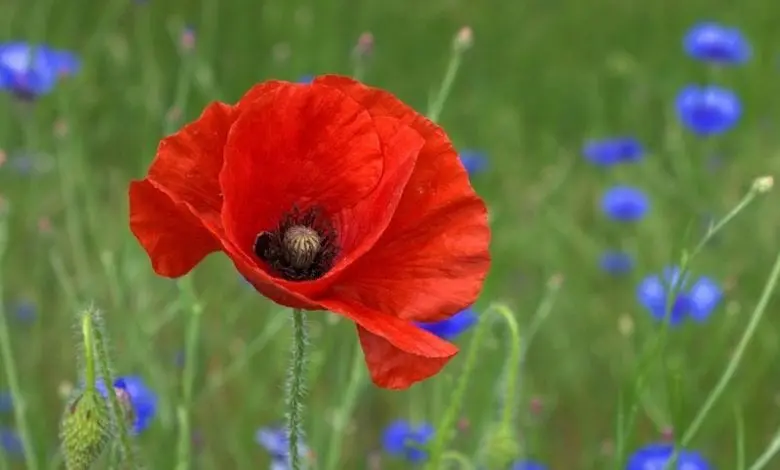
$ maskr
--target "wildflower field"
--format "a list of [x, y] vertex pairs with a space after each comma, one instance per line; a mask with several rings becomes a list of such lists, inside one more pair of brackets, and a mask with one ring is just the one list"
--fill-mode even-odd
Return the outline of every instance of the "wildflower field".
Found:
[[780, 465], [780, 329], [774, 296], [780, 277], [780, 212], [773, 178], [780, 170], [780, 6], [769, 0], [719, 1], [468, 1], [108, 0], [9, 0], [0, 4], [0, 470], [98, 469], [209, 470], [441, 470], [778, 470]]

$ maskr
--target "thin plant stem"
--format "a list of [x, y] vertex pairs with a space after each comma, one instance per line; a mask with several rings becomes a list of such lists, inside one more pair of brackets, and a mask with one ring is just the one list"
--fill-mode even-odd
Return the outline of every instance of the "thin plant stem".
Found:
[[189, 278], [185, 278], [179, 283], [183, 304], [187, 305], [189, 312], [185, 343], [185, 351], [181, 401], [177, 407], [178, 431], [177, 460], [176, 470], [189, 470], [191, 466], [191, 432], [190, 411], [193, 401], [193, 393], [195, 373], [197, 369], [197, 358], [196, 349], [200, 337], [201, 321], [203, 310], [203, 306], [197, 301]]
[[329, 443], [326, 464], [323, 468], [326, 470], [335, 470], [338, 466], [341, 455], [345, 433], [343, 428], [352, 414], [357, 402], [358, 397], [364, 383], [364, 361], [362, 351], [358, 345], [353, 355], [348, 384], [344, 394], [344, 398], [336, 413], [337, 427], [331, 435]]
[[740, 213], [760, 194], [769, 190], [760, 184], [761, 178], [755, 180], [751, 188], [745, 195], [726, 215], [710, 226], [705, 234], [699, 242], [691, 251], [682, 254], [677, 282], [670, 282], [665, 303], [665, 316], [659, 332], [649, 346], [640, 352], [633, 387], [633, 392], [636, 399], [623, 419], [625, 434], [621, 433], [621, 437], [617, 442], [615, 454], [619, 463], [625, 456], [625, 445], [629, 440], [634, 428], [634, 424], [639, 408], [640, 397], [645, 386], [647, 369], [655, 358], [660, 357], [665, 372], [666, 370], [666, 345], [669, 327], [669, 320], [675, 298], [683, 286], [683, 282], [688, 272], [690, 265], [711, 239], [716, 235]]
[[300, 449], [301, 445], [300, 439], [302, 435], [302, 419], [304, 404], [306, 369], [306, 356], [308, 341], [308, 333], [306, 323], [306, 312], [301, 309], [293, 309], [292, 315], [293, 323], [293, 340], [291, 350], [291, 364], [286, 387], [287, 397], [287, 424], [290, 470], [302, 470], [302, 465]]
[[93, 350], [96, 357], [100, 375], [103, 381], [109, 399], [110, 409], [116, 429], [117, 444], [122, 454], [126, 468], [133, 470], [138, 468], [126, 419], [126, 415], [114, 388], [114, 379], [108, 352], [107, 341], [101, 328], [95, 327], [96, 313], [93, 309], [88, 309], [81, 320], [91, 323], [93, 345], [88, 338], [84, 338], [84, 350]]
[[775, 435], [769, 446], [766, 449], [753, 464], [749, 468], [749, 470], [763, 470], [772, 460], [780, 451], [780, 430]]
[[474, 470], [475, 468], [474, 464], [465, 456], [458, 452], [452, 451], [448, 451], [443, 454], [442, 459], [442, 463], [448, 462], [452, 462], [457, 463], [461, 470]]
[[439, 470], [441, 461], [445, 452], [446, 447], [452, 437], [453, 432], [468, 386], [469, 380], [478, 363], [480, 349], [489, 329], [487, 321], [482, 321], [477, 324], [471, 340], [468, 346], [468, 350], [462, 370], [455, 385], [449, 405], [437, 429], [440, 431], [435, 435], [430, 447], [429, 460], [424, 470]]
[[496, 305], [493, 310], [504, 319], [508, 327], [511, 341], [510, 347], [509, 357], [505, 365], [505, 371], [504, 398], [502, 406], [500, 426], [509, 429], [512, 427], [512, 421], [515, 419], [518, 400], [516, 400], [517, 394], [519, 367], [522, 354], [522, 340], [518, 324], [513, 312], [506, 305]]
[[756, 332], [780, 277], [780, 253], [778, 253], [767, 282], [756, 306], [751, 315], [750, 320], [732, 356], [718, 382], [712, 390], [697, 414], [683, 435], [679, 445], [684, 446], [690, 443], [717, 401], [722, 395], [733, 378], [738, 367], [741, 362], [747, 348]]
[[[19, 383], [15, 360], [11, 344], [11, 337], [6, 314], [4, 309], [2, 276], [0, 275], [0, 352], [13, 407], [16, 429], [22, 443], [25, 465], [28, 470], [38, 470], [37, 458], [33, 449], [31, 435], [26, 413], [26, 403]], [[8, 241], [8, 232], [7, 219], [9, 209], [0, 207], [0, 263], [4, 258]], [[0, 274], [2, 271], [0, 264]]]
[[85, 391], [96, 392], [96, 370], [95, 365], [96, 361], [95, 348], [95, 335], [93, 322], [90, 313], [82, 314], [81, 329], [84, 347], [84, 386]]
[[[491, 324], [483, 319], [477, 324], [471, 341], [468, 347], [468, 351], [462, 371], [459, 375], [449, 404], [440, 423], [437, 427], [439, 431], [435, 436], [430, 448], [430, 457], [425, 470], [439, 470], [447, 445], [452, 437], [456, 422], [463, 403], [470, 378], [477, 365], [479, 357], [479, 351]], [[516, 410], [511, 404], [515, 398], [517, 383], [517, 369], [524, 353], [517, 323], [511, 310], [502, 304], [492, 304], [482, 316], [494, 313], [501, 315], [509, 325], [513, 341], [507, 373], [504, 406], [502, 413], [502, 426], [511, 425], [511, 421], [514, 417]], [[535, 316], [546, 317], [552, 307], [554, 299], [561, 285], [560, 279], [556, 278], [548, 282], [546, 294]]]
[[438, 89], [436, 94], [430, 105], [427, 117], [432, 121], [436, 123], [439, 119], [442, 111], [450, 92], [456, 76], [462, 62], [462, 53], [454, 52], [451, 56], [441, 87]]
[[744, 414], [740, 406], [736, 405], [734, 407], [736, 440], [736, 463], [735, 468], [738, 470], [744, 470], [746, 465], [745, 432]]
[[429, 104], [428, 110], [426, 114], [429, 119], [434, 122], [438, 122], [442, 111], [451, 91], [453, 85], [459, 69], [462, 63], [462, 59], [464, 52], [468, 48], [458, 44], [456, 37], [445, 73], [441, 84]]

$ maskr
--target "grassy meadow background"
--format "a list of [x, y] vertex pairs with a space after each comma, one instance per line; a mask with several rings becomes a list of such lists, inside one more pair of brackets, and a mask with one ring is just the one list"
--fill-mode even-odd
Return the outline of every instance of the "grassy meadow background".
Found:
[[[34, 103], [20, 103], [8, 94], [0, 96], [0, 146], [7, 158], [0, 168], [0, 197], [11, 207], [9, 247], [0, 272], [4, 306], [36, 452], [44, 469], [56, 457], [58, 424], [67, 394], [78, 376], [74, 314], [91, 302], [103, 309], [118, 374], [141, 374], [159, 396], [159, 415], [138, 441], [150, 469], [174, 469], [182, 372], [180, 361], [189, 309], [174, 281], [155, 277], [147, 257], [128, 230], [127, 183], [145, 173], [161, 137], [197, 116], [209, 100], [234, 101], [255, 82], [276, 77], [293, 81], [307, 74], [354, 72], [350, 53], [362, 32], [372, 32], [376, 43], [363, 80], [391, 91], [422, 112], [443, 78], [453, 37], [464, 24], [474, 28], [474, 46], [466, 55], [440, 120], [458, 148], [486, 151], [489, 168], [471, 179], [492, 210], [493, 264], [478, 310], [500, 300], [514, 309], [527, 349], [522, 364], [509, 364], [505, 327], [492, 329], [469, 387], [460, 428], [451, 448], [470, 456], [477, 452], [502, 400], [512, 400], [521, 410], [516, 427], [524, 453], [556, 470], [624, 468], [614, 453], [618, 412], [635, 398], [622, 393], [636, 374], [638, 356], [660, 329], [636, 301], [636, 285], [642, 278], [674, 263], [704, 235], [707, 215], [724, 216], [748, 190], [754, 178], [780, 172], [780, 4], [770, 0], [656, 0], [527, 0], [523, 1], [405, 0], [151, 0], [145, 3], [122, 0], [3, 0], [0, 4], [0, 39], [42, 42], [78, 53], [84, 62], [80, 72]], [[266, 469], [270, 458], [254, 439], [256, 429], [284, 419], [283, 394], [290, 326], [289, 313], [262, 299], [238, 277], [225, 257], [212, 256], [194, 272], [193, 283], [203, 311], [192, 413], [196, 469]], [[763, 288], [778, 248], [780, 216], [777, 194], [770, 192], [747, 207], [694, 261], [693, 272], [715, 278], [724, 288], [724, 301], [706, 324], [687, 323], [668, 332], [667, 358], [679, 388], [669, 403], [658, 356], [652, 359], [637, 416], [624, 452], [685, 429], [719, 378]], [[401, 393], [375, 389], [363, 373], [349, 419], [338, 419], [358, 345], [353, 326], [326, 313], [312, 313], [310, 384], [305, 430], [320, 465], [327, 460], [333, 434], [344, 435], [337, 470], [406, 469], [410, 464], [383, 456], [377, 468], [382, 428], [397, 418], [439, 421], [464, 361], [459, 356], [436, 378]], [[748, 462], [762, 452], [780, 426], [780, 321], [773, 301], [732, 382], [689, 447], [703, 452], [718, 469], [735, 469], [743, 439]], [[673, 111], [674, 97], [682, 85], [715, 81], [738, 92], [745, 110], [739, 125], [724, 136], [703, 143], [681, 127]], [[685, 56], [680, 41], [690, 25], [708, 18], [741, 28], [753, 45], [753, 57], [745, 66], [714, 70]], [[579, 152], [585, 139], [625, 134], [637, 136], [650, 152], [639, 164], [606, 169], [589, 164]], [[613, 184], [635, 184], [651, 195], [651, 213], [637, 224], [618, 224], [599, 211], [600, 193]], [[599, 253], [618, 246], [637, 259], [633, 272], [618, 278], [599, 270]], [[502, 369], [523, 367], [517, 395], [500, 396]], [[558, 289], [543, 323], [531, 321], [552, 284]], [[183, 53], [179, 39], [185, 26], [194, 30], [195, 47]], [[22, 459], [0, 453], [9, 469], [24, 469]], [[0, 415], [2, 425], [14, 427], [12, 413]], [[471, 332], [456, 340], [466, 350]], [[780, 458], [766, 468], [780, 468]]]

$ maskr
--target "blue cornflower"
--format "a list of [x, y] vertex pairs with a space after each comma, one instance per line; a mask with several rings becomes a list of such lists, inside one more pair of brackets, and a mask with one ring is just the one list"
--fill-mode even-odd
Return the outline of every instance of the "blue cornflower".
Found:
[[537, 462], [525, 460], [523, 461], [518, 461], [512, 464], [510, 470], [547, 470], [547, 466]]
[[607, 190], [603, 195], [601, 201], [601, 206], [604, 213], [613, 220], [630, 222], [642, 219], [648, 211], [650, 206], [649, 200], [643, 191], [633, 187], [625, 186], [616, 186]]
[[607, 273], [614, 275], [620, 275], [630, 272], [634, 264], [633, 258], [629, 254], [622, 252], [613, 250], [609, 250], [602, 253], [599, 262], [600, 268]]
[[8, 428], [0, 427], [0, 450], [4, 453], [10, 456], [23, 456], [23, 445], [21, 440], [17, 433], [13, 430]]
[[0, 43], [0, 87], [21, 97], [31, 99], [49, 92], [53, 89], [60, 77], [74, 74], [80, 69], [80, 61], [76, 55], [70, 52], [52, 49], [46, 46], [35, 46], [22, 42]]
[[611, 166], [622, 163], [628, 163], [635, 162], [641, 159], [645, 152], [644, 148], [637, 138], [629, 137], [616, 137], [612, 138], [587, 140], [582, 149], [582, 153], [585, 158], [592, 163], [602, 166]]
[[650, 275], [641, 282], [637, 290], [638, 301], [655, 319], [662, 320], [666, 317], [667, 297], [671, 288], [677, 293], [671, 305], [672, 309], [669, 315], [669, 321], [671, 325], [678, 325], [687, 317], [699, 322], [706, 321], [722, 299], [722, 290], [715, 281], [707, 277], [700, 277], [688, 287], [689, 276], [687, 274], [681, 279], [680, 267], [670, 266], [663, 269], [663, 278], [658, 275]]
[[478, 316], [472, 308], [467, 308], [459, 312], [447, 319], [435, 322], [416, 322], [417, 326], [445, 340], [452, 340], [476, 324], [478, 320]]
[[739, 29], [729, 27], [713, 22], [702, 22], [693, 26], [684, 37], [683, 44], [686, 53], [693, 58], [698, 60], [721, 64], [743, 64], [750, 58], [752, 50], [749, 43]]
[[[657, 443], [648, 445], [637, 450], [630, 456], [627, 465], [626, 470], [663, 470], [667, 468], [666, 464], [670, 462], [674, 449], [673, 444], [661, 443]], [[711, 466], [700, 453], [693, 451], [681, 450], [677, 452], [676, 468], [667, 467], [671, 470], [711, 470]]]
[[393, 422], [385, 428], [382, 439], [382, 447], [388, 454], [402, 458], [411, 463], [418, 463], [427, 459], [427, 453], [419, 447], [426, 445], [432, 438], [434, 433], [433, 427], [429, 423], [424, 423], [414, 426], [407, 421], [403, 420], [398, 420]]
[[35, 303], [29, 300], [22, 299], [15, 302], [10, 305], [10, 311], [14, 319], [21, 323], [27, 324], [35, 321], [37, 314], [37, 308]]
[[313, 82], [315, 78], [314, 75], [306, 74], [307, 75], [303, 75], [298, 78], [297, 83], [304, 84], [309, 84]]
[[0, 391], [0, 413], [5, 413], [9, 412], [13, 410], [13, 402], [11, 394], [7, 391]]
[[[289, 470], [289, 439], [287, 430], [284, 427], [278, 426], [272, 427], [263, 427], [257, 430], [255, 434], [255, 441], [269, 453], [272, 461], [271, 470]], [[299, 438], [299, 454], [303, 460], [309, 456], [309, 449]]]
[[[125, 394], [133, 412], [132, 430], [135, 434], [139, 434], [148, 427], [156, 414], [157, 408], [157, 396], [145, 383], [141, 377], [137, 376], [124, 376], [117, 378], [114, 382], [114, 387], [118, 394], [122, 395]], [[98, 390], [104, 397], [107, 396], [107, 391], [102, 381], [98, 381], [97, 386]]]
[[688, 85], [678, 93], [675, 104], [677, 113], [680, 120], [688, 129], [700, 136], [707, 136], [720, 134], [726, 132], [736, 125], [742, 114], [742, 106], [738, 97], [733, 91], [717, 86], [701, 86]]
[[467, 149], [460, 152], [460, 159], [470, 176], [471, 175], [484, 171], [487, 167], [487, 157], [485, 153], [480, 151]]

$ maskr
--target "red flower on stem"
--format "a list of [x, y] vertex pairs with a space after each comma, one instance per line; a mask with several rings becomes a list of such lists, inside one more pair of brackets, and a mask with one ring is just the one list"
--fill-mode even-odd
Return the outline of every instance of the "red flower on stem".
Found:
[[415, 326], [414, 321], [441, 321], [472, 304], [480, 293], [490, 262], [486, 207], [470, 185], [468, 176], [444, 131], [387, 92], [338, 76], [323, 76], [306, 85], [272, 80], [255, 86], [234, 105], [214, 101], [198, 119], [162, 141], [146, 178], [130, 183], [130, 228], [150, 257], [155, 273], [168, 277], [184, 276], [208, 254], [223, 251], [256, 290], [276, 303], [293, 308], [330, 311], [354, 320], [372, 379], [380, 387], [401, 389], [435, 374], [458, 352], [456, 347]]

